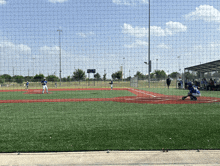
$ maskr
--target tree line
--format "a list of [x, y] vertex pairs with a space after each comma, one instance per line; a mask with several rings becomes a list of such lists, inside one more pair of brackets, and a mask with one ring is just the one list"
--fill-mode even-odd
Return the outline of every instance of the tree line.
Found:
[[[47, 77], [42, 74], [37, 74], [34, 76], [26, 76], [24, 77], [19, 75], [11, 76], [7, 74], [4, 74], [0, 76], [0, 83], [9, 82], [13, 82], [22, 83], [27, 81], [32, 82], [38, 82], [46, 78], [48, 82], [49, 81], [57, 82], [60, 81], [59, 77], [52, 75], [47, 76]], [[89, 80], [89, 78], [86, 78], [86, 72], [80, 69], [76, 69], [73, 73], [73, 75], [62, 78], [61, 79], [62, 82], [76, 81], [87, 80], [85, 79]], [[165, 72], [164, 70], [156, 70], [150, 74], [150, 78], [153, 79], [163, 79], [167, 77], [168, 76]], [[185, 72], [185, 77], [188, 79], [192, 79], [199, 78], [199, 72]], [[118, 71], [114, 73], [112, 73], [111, 78], [114, 80], [122, 80], [123, 75], [122, 71]], [[137, 71], [135, 75], [133, 76], [138, 77], [139, 80], [148, 79], [148, 75], [145, 75], [139, 71]], [[104, 80], [105, 82], [107, 74], [105, 73], [101, 79], [101, 75], [99, 73], [95, 73], [94, 75], [94, 79], [92, 80]], [[169, 75], [170, 77], [175, 79], [176, 78], [181, 74], [177, 72], [174, 72]], [[208, 73], [204, 76], [207, 77], [212, 75], [215, 76], [220, 76], [219, 72], [217, 72], [213, 74]], [[131, 77], [130, 76], [126, 78], [124, 79], [128, 81], [129, 81]]]

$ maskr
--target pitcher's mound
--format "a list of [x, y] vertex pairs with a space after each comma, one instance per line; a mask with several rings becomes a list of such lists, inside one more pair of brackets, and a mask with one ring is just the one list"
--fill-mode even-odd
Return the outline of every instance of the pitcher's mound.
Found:
[[[27, 89], [25, 93], [22, 94], [42, 94], [42, 90], [38, 89], [40, 90], [34, 89], [35, 90], [29, 89], [28, 91]], [[47, 94], [45, 90], [44, 94]], [[49, 92], [47, 93], [51, 94], [51, 92]]]

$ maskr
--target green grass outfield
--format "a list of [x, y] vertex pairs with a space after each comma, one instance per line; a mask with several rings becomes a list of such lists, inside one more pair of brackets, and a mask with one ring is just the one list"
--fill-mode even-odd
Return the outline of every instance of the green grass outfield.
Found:
[[73, 151], [96, 150], [161, 150], [162, 148], [175, 149], [220, 149], [220, 121], [220, 106], [218, 103], [212, 104], [163, 105], [108, 102], [74, 102], [64, 103], [14, 103], [0, 104], [0, 152], [35, 152], [58, 151]]
[[[183, 96], [186, 96], [188, 94], [189, 90], [186, 90], [173, 88], [167, 89], [169, 88], [137, 88], [137, 89], [153, 92], [162, 94], [167, 95]], [[208, 91], [202, 90], [204, 91], [199, 91], [201, 92], [201, 96], [211, 97], [215, 97], [220, 98], [220, 91]]]
[[128, 91], [124, 90], [119, 91], [103, 90], [91, 91], [93, 90], [83, 90], [81, 91], [52, 91], [51, 94], [46, 94], [46, 91], [45, 94], [22, 94], [26, 92], [22, 92], [19, 91], [15, 92], [1, 92], [0, 95], [0, 100], [13, 100], [30, 99], [61, 99], [80, 98], [110, 98], [124, 96], [134, 96], [136, 95]]
[[[109, 150], [161, 150], [162, 148], [169, 149], [220, 149], [220, 121], [220, 103], [204, 104], [158, 104], [142, 104], [109, 102], [92, 102], [81, 102], [37, 103], [8, 103], [0, 104], [0, 152], [38, 152], [61, 151]], [[5, 99], [43, 99], [66, 98], [108, 98], [122, 96], [132, 96], [133, 94], [127, 91], [116, 91], [55, 91], [51, 94], [22, 94], [25, 92], [2, 92], [0, 97]], [[188, 91], [186, 90], [159, 88], [138, 88], [145, 90], [168, 95], [186, 95]], [[202, 96], [219, 97], [219, 91], [202, 91]]]

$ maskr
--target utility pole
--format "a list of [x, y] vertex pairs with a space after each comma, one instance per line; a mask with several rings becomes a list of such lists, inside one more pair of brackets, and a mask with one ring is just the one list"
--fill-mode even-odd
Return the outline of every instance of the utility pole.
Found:
[[148, 65], [149, 63], [148, 68], [148, 75], [149, 89], [150, 87], [150, 76], [151, 68], [150, 55], [150, 0], [149, 1], [149, 26], [148, 39]]
[[125, 57], [123, 57], [123, 64], [124, 62], [123, 66], [124, 64], [124, 70], [123, 72], [124, 76], [124, 81], [125, 79]]
[[35, 64], [35, 58], [31, 58], [33, 59], [33, 78], [34, 76]]
[[60, 87], [61, 85], [61, 38], [60, 37], [62, 30], [56, 30], [59, 31], [59, 40], [60, 54], [59, 53], [60, 60]]
[[105, 75], [104, 83], [106, 79], [106, 74], [105, 76], [106, 72], [106, 70], [104, 68], [104, 77]]

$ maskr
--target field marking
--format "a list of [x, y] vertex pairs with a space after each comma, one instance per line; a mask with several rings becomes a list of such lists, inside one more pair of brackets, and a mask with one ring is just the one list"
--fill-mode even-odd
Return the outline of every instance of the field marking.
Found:
[[[142, 91], [144, 90], [140, 90], [132, 89], [131, 90], [135, 91], [139, 93], [145, 94], [153, 97], [158, 97], [151, 94], [149, 94], [145, 92]], [[129, 89], [131, 88], [127, 88]]]
[[[188, 99], [183, 101], [181, 97], [179, 96], [171, 96], [147, 91], [131, 88], [116, 88], [113, 90], [126, 90], [136, 95], [137, 96], [125, 96], [110, 98], [86, 98], [56, 99], [42, 99], [22, 100], [0, 100], [0, 103], [22, 103], [43, 102], [73, 102], [94, 101], [110, 101], [126, 103], [137, 103], [148, 104], [146, 103], [153, 104], [190, 104], [205, 103], [209, 103], [220, 102], [220, 98], [212, 98], [203, 97], [197, 101], [192, 102]], [[94, 90], [110, 90], [110, 88], [90, 88], [86, 89], [82, 88], [84, 89], [51, 89], [51, 91], [75, 91]], [[26, 93], [31, 91], [21, 90], [7, 90], [6, 92], [17, 91], [25, 91]], [[39, 89], [33, 89], [32, 92], [39, 92], [35, 94], [37, 94], [43, 90]], [[0, 91], [0, 92], [4, 92], [6, 91]]]

